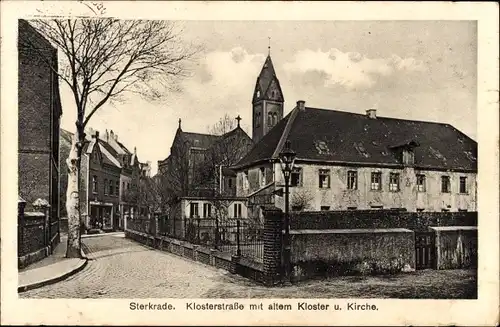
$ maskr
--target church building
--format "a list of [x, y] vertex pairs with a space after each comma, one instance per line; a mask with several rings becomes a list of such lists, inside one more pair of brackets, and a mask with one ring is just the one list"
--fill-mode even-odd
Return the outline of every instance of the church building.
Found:
[[297, 154], [291, 178], [290, 201], [291, 210], [310, 210], [403, 209], [410, 211], [477, 211], [477, 199], [476, 183], [477, 173], [477, 143], [449, 124], [399, 119], [379, 116], [376, 109], [369, 109], [363, 114], [320, 108], [307, 107], [304, 101], [297, 101], [294, 109], [283, 119], [284, 97], [269, 54], [257, 79], [253, 97], [253, 139], [256, 145], [232, 168], [236, 173], [236, 196], [248, 198], [248, 216], [260, 216], [260, 206], [271, 204], [284, 210], [284, 198], [275, 194], [285, 185], [280, 163], [276, 163], [286, 141], [290, 141], [291, 147]]

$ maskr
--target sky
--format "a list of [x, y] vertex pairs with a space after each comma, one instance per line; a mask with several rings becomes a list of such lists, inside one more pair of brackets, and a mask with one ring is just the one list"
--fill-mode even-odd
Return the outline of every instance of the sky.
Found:
[[[180, 21], [184, 42], [202, 45], [204, 50], [191, 65], [190, 77], [179, 81], [180, 91], [168, 93], [161, 102], [149, 102], [136, 95], [129, 95], [123, 102], [105, 105], [92, 117], [89, 126], [100, 131], [112, 130], [131, 151], [136, 146], [139, 159], [144, 162], [151, 161], [153, 175], [157, 169], [157, 161], [168, 157], [180, 117], [183, 131], [206, 133], [225, 114], [242, 117], [241, 125], [251, 136], [252, 95], [257, 77], [268, 53], [268, 45], [285, 100], [285, 115], [293, 109], [297, 100], [306, 100], [306, 106], [362, 113], [371, 108], [376, 108], [379, 116], [449, 123], [476, 140], [477, 110], [476, 106], [477, 86], [477, 24], [471, 21]], [[63, 110], [61, 128], [73, 131], [76, 114], [71, 94], [61, 82], [61, 95]]]

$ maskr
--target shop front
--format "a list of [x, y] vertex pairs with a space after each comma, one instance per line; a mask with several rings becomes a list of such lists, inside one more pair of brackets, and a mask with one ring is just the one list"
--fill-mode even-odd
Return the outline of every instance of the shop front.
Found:
[[108, 203], [96, 202], [92, 201], [88, 204], [90, 205], [89, 216], [89, 229], [99, 229], [104, 231], [108, 231], [113, 229], [114, 221], [113, 216], [114, 218], [115, 212], [114, 207], [112, 203]]

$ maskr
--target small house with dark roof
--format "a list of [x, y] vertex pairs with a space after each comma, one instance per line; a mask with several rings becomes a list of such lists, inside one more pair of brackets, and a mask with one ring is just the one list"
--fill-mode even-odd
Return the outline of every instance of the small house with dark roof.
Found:
[[403, 208], [409, 211], [475, 211], [477, 203], [476, 185], [477, 165], [477, 143], [469, 137], [449, 124], [379, 117], [375, 109], [369, 109], [365, 115], [335, 110], [306, 107], [304, 101], [298, 101], [296, 107], [270, 130], [239, 163], [231, 168], [237, 173], [237, 196], [246, 196], [249, 200], [249, 211], [255, 210], [251, 215], [257, 215], [261, 205], [272, 204], [284, 209], [283, 198], [274, 193], [285, 185], [280, 163], [276, 163], [287, 139], [296, 155], [291, 181], [290, 202], [292, 210], [331, 210], [393, 208]]

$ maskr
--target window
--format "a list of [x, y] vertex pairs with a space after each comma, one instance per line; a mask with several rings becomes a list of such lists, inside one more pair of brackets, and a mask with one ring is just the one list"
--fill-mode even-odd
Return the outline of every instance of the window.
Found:
[[92, 178], [93, 189], [93, 193], [98, 193], [98, 183], [97, 176], [94, 175]]
[[256, 113], [255, 122], [255, 127], [260, 127], [261, 115], [261, 113], [259, 112]]
[[399, 173], [390, 173], [389, 190], [393, 192], [395, 192], [399, 191], [400, 183], [400, 177]]
[[449, 193], [450, 191], [450, 177], [448, 176], [442, 176], [441, 179], [441, 192], [444, 193]]
[[321, 211], [326, 211], [330, 210], [330, 206], [322, 206], [320, 207]]
[[232, 180], [230, 177], [228, 180], [228, 187], [231, 188], [232, 188]]
[[115, 186], [115, 195], [118, 196], [119, 194], [119, 181], [116, 181]]
[[290, 186], [294, 187], [299, 186], [300, 186], [302, 181], [301, 182], [302, 169], [300, 168], [296, 168], [296, 167], [292, 169], [290, 181]]
[[109, 195], [113, 195], [114, 193], [114, 183], [111, 179], [109, 182]]
[[330, 188], [330, 170], [326, 169], [320, 169], [319, 172], [319, 188]]
[[357, 207], [347, 207], [348, 210], [357, 210]]
[[371, 175], [371, 190], [381, 190], [381, 173], [379, 172], [372, 172]]
[[203, 217], [207, 218], [210, 217], [211, 217], [212, 209], [212, 204], [210, 203], [204, 203], [203, 208]]
[[106, 179], [104, 179], [104, 195], [107, 195], [108, 193], [108, 180]]
[[265, 168], [263, 167], [262, 166], [259, 170], [260, 176], [260, 185], [263, 186], [266, 184]]
[[459, 189], [460, 193], [464, 193], [463, 194], [467, 193], [467, 177], [463, 176], [460, 177], [459, 185]]
[[243, 188], [246, 190], [248, 190], [249, 186], [248, 173], [248, 171], [245, 171], [243, 175]]
[[235, 203], [234, 206], [234, 217], [237, 218], [241, 218], [242, 216], [242, 207], [240, 203]]
[[426, 179], [425, 175], [421, 174], [417, 174], [417, 191], [420, 192], [425, 192], [426, 190]]
[[130, 189], [130, 183], [127, 183], [127, 190]]
[[357, 172], [355, 171], [348, 171], [347, 185], [348, 189], [352, 190], [356, 190], [357, 188]]
[[273, 121], [273, 117], [272, 113], [268, 113], [268, 126], [272, 126]]
[[190, 218], [194, 218], [199, 217], [198, 208], [198, 203], [194, 202], [193, 201], [190, 205]]

